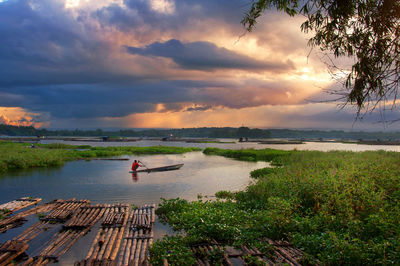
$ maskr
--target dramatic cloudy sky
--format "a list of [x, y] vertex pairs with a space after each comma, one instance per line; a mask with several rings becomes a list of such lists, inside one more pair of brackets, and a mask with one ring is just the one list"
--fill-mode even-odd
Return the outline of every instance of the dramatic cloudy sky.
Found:
[[[245, 11], [249, 8], [250, 0], [0, 0], [0, 123], [42, 126], [54, 128], [157, 127], [245, 126], [267, 128], [273, 127], [290, 128], [374, 128], [381, 130], [382, 126], [372, 123], [380, 120], [379, 113], [368, 117], [367, 121], [354, 124], [354, 109], [339, 110], [335, 103], [321, 103], [328, 98], [322, 91], [337, 86], [330, 77], [317, 49], [309, 55], [310, 49], [307, 45], [307, 36], [300, 32], [301, 17], [292, 18], [272, 11], [263, 16], [254, 32], [245, 34], [240, 22]], [[387, 118], [396, 118], [398, 113], [388, 113]]]

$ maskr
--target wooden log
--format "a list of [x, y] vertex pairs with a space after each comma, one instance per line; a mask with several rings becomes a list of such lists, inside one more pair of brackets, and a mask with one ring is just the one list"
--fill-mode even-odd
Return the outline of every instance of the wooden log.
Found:
[[45, 249], [41, 251], [40, 255], [43, 256], [51, 256], [51, 255], [56, 253], [56, 251], [60, 248], [72, 237], [73, 233], [67, 231], [60, 234], [55, 237], [53, 237], [53, 239], [50, 243]]
[[85, 225], [85, 222], [84, 222], [93, 211], [94, 210], [90, 208], [86, 208], [84, 209], [80, 208], [80, 210], [76, 216], [71, 219], [69, 223], [71, 226], [75, 226], [80, 227]]
[[196, 258], [196, 263], [200, 266], [205, 266], [205, 265], [202, 260], [201, 260], [198, 258]]
[[156, 222], [155, 221], [155, 211], [156, 205], [154, 204], [153, 203], [151, 212], [152, 214], [152, 223]]
[[142, 242], [142, 247], [139, 260], [140, 265], [144, 264], [144, 262], [146, 259], [147, 251], [148, 239], [144, 239], [142, 240], [143, 244]]
[[139, 231], [135, 230], [132, 238], [132, 247], [130, 248], [130, 252], [128, 264], [131, 264], [134, 260], [136, 255], [136, 251], [138, 242], [137, 241], [138, 232]]
[[297, 262], [297, 260], [290, 256], [291, 255], [287, 253], [287, 252], [280, 248], [276, 248], [276, 251], [280, 253], [286, 260], [291, 265], [297, 266], [301, 265]]
[[108, 243], [105, 251], [103, 257], [105, 259], [109, 259], [110, 256], [114, 246], [114, 244], [118, 234], [119, 234], [119, 228], [112, 228], [114, 229], [109, 241], [109, 243]]
[[140, 251], [141, 253], [142, 243], [143, 229], [139, 229], [138, 238], [137, 236], [136, 243], [136, 250], [134, 260], [134, 265], [139, 265]]
[[133, 243], [134, 232], [135, 231], [131, 230], [130, 231], [129, 239], [127, 239], [127, 245], [124, 254], [123, 264], [121, 265], [127, 266], [129, 264], [131, 256], [131, 251]]
[[86, 257], [86, 261], [87, 260], [91, 258], [94, 251], [98, 244], [98, 241], [100, 237], [102, 231], [100, 230], [98, 230], [98, 232], [94, 240]]
[[[100, 214], [102, 210], [103, 209], [94, 208], [96, 209], [91, 209], [89, 213], [83, 218], [79, 221], [78, 225], [81, 227], [87, 227], [92, 225], [93, 221], [97, 220], [96, 219]], [[101, 218], [100, 216], [99, 219]]]
[[70, 242], [66, 245], [65, 246], [62, 250], [57, 253], [57, 256], [60, 257], [68, 251], [80, 238], [81, 237], [86, 234], [89, 230], [89, 228], [88, 228], [84, 230], [83, 230], [79, 233], [78, 233], [73, 237], [71, 238]]
[[120, 247], [121, 245], [122, 238], [124, 234], [125, 230], [125, 227], [121, 227], [118, 234], [116, 239], [115, 242], [115, 246], [113, 250], [109, 256], [108, 257], [110, 260], [115, 261]]
[[125, 237], [124, 237], [122, 246], [121, 251], [119, 255], [119, 256], [118, 260], [117, 265], [121, 265], [123, 264], [124, 256], [126, 252], [127, 242], [128, 244], [128, 239], [130, 232], [130, 226], [132, 222], [134, 214], [134, 211], [131, 211], [129, 215], [129, 217], [125, 227]]
[[119, 231], [116, 241], [116, 245], [112, 253], [111, 253], [109, 258], [113, 261], [115, 261], [116, 258], [121, 244], [122, 238], [124, 234], [128, 220], [130, 214], [129, 211], [129, 206], [125, 206], [127, 207], [124, 207], [124, 213], [122, 225]]
[[14, 212], [22, 209], [32, 205], [38, 204], [42, 199], [40, 198], [34, 198], [22, 197], [24, 198], [17, 199], [10, 202], [6, 203], [0, 205], [0, 210], [5, 209], [10, 210], [8, 211]]
[[49, 203], [48, 203], [34, 207], [34, 208], [30, 209], [8, 218], [4, 219], [0, 221], [0, 233], [2, 233], [6, 231], [10, 228], [16, 227], [17, 226], [24, 222], [25, 217], [26, 217], [33, 214], [41, 212], [47, 212], [52, 210], [58, 206], [60, 202], [54, 201]]
[[100, 251], [104, 248], [104, 244], [105, 242], [106, 236], [108, 233], [109, 228], [105, 228], [107, 229], [101, 229], [102, 231], [102, 235], [99, 242], [98, 243], [98, 247], [95, 251], [93, 258], [96, 259], [100, 259], [101, 255], [99, 255]]

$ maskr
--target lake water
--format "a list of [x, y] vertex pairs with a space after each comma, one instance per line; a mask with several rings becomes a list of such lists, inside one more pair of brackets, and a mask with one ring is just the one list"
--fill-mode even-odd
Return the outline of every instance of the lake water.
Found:
[[[73, 198], [82, 199], [88, 199], [93, 203], [128, 203], [140, 206], [146, 204], [159, 203], [161, 197], [168, 198], [180, 197], [189, 200], [195, 200], [199, 194], [212, 197], [218, 190], [226, 190], [235, 191], [243, 189], [251, 182], [249, 175], [250, 171], [268, 166], [267, 162], [242, 162], [218, 156], [207, 156], [200, 152], [192, 152], [181, 155], [124, 156], [130, 161], [75, 161], [66, 163], [63, 167], [38, 169], [8, 173], [0, 177], [0, 204], [23, 196], [41, 197], [44, 203], [58, 198], [65, 199]], [[400, 146], [387, 146], [308, 142], [304, 144], [290, 145], [262, 145], [255, 143], [231, 143], [227, 144], [171, 142], [153, 141], [144, 140], [135, 142], [62, 142], [74, 145], [88, 144], [94, 146], [155, 146], [162, 145], [167, 146], [198, 147], [202, 148], [215, 147], [230, 149], [253, 148], [259, 149], [270, 148], [289, 150], [295, 149], [302, 150], [350, 150], [354, 151], [377, 150], [400, 151]], [[59, 265], [71, 265], [74, 261], [85, 257], [99, 225], [97, 225], [88, 235], [79, 240], [75, 246], [61, 258]], [[139, 159], [149, 167], [155, 167], [183, 163], [181, 170], [155, 173], [138, 173], [136, 177], [128, 172], [133, 159]], [[20, 233], [33, 223], [35, 219], [31, 219], [21, 227], [9, 231], [0, 235], [0, 244]], [[154, 231], [156, 240], [164, 235], [171, 233], [170, 229], [156, 221]], [[37, 248], [41, 240], [39, 239], [31, 242], [31, 248]], [[56, 141], [45, 140], [41, 143], [48, 143]]]
[[[259, 144], [255, 142], [217, 143], [191, 143], [175, 141], [166, 141], [144, 140], [133, 142], [92, 142], [70, 141], [48, 140], [43, 140], [40, 142], [45, 144], [58, 142], [73, 145], [86, 145], [106, 147], [115, 146], [135, 146], [139, 147], [154, 146], [167, 146], [190, 147], [198, 147], [203, 149], [209, 147], [215, 147], [225, 149], [248, 149], [246, 148], [263, 149], [268, 148], [284, 150], [291, 150], [295, 149], [300, 150], [315, 150], [324, 151], [337, 150], [356, 151], [354, 152], [365, 151], [382, 150], [400, 152], [400, 145], [376, 145], [354, 144], [331, 142], [306, 142], [303, 144]], [[221, 141], [230, 142], [235, 141], [231, 139], [221, 139]]]
[[[74, 197], [78, 199], [89, 199], [93, 203], [132, 203], [139, 205], [160, 202], [160, 197], [169, 198], [174, 198], [178, 197], [190, 200], [196, 199], [198, 194], [211, 196], [220, 190], [239, 190], [245, 188], [250, 181], [249, 172], [256, 169], [268, 166], [266, 162], [242, 162], [218, 156], [207, 156], [200, 152], [191, 152], [179, 155], [124, 156], [130, 159], [129, 161], [109, 161], [105, 160], [83, 161], [75, 161], [66, 163], [63, 167], [31, 170], [27, 171], [19, 171], [0, 177], [0, 202], [5, 202], [11, 199], [25, 196], [40, 197], [46, 202], [58, 198], [66, 199]], [[138, 159], [150, 167], [155, 167], [183, 163], [185, 164], [180, 170], [172, 171], [148, 173], [138, 173], [134, 176], [128, 172], [132, 163], [133, 159]]]
[[[0, 177], [0, 204], [24, 196], [41, 197], [44, 203], [58, 198], [65, 199], [75, 198], [80, 199], [88, 199], [93, 203], [128, 203], [140, 206], [146, 204], [159, 203], [161, 197], [168, 198], [180, 197], [189, 200], [195, 200], [199, 194], [212, 197], [218, 190], [226, 190], [235, 191], [243, 189], [251, 182], [249, 175], [250, 171], [269, 166], [264, 162], [243, 162], [216, 156], [207, 156], [200, 152], [192, 152], [180, 155], [124, 156], [130, 159], [129, 161], [105, 161], [101, 160], [87, 161], [75, 161], [66, 163], [63, 167], [39, 169], [9, 173]], [[99, 225], [97, 225], [90, 233], [77, 242], [75, 246], [62, 257], [59, 264], [64, 265], [72, 265], [75, 261], [85, 257]], [[183, 163], [185, 164], [180, 170], [154, 173], [138, 173], [136, 177], [128, 172], [133, 159], [138, 159], [150, 167], [155, 167]], [[0, 244], [18, 235], [35, 221], [36, 217], [32, 217], [29, 221], [21, 227], [10, 230], [0, 236]], [[163, 235], [172, 233], [169, 227], [156, 221], [154, 228], [155, 239], [160, 239]], [[38, 239], [32, 240], [28, 253], [35, 254], [44, 239]]]

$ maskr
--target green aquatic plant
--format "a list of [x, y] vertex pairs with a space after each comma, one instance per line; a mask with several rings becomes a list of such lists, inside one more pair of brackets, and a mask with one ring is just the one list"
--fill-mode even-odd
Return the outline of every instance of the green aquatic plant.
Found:
[[160, 265], [160, 266], [164, 265], [164, 260], [167, 260], [169, 265], [183, 265], [181, 266], [190, 265], [194, 265], [195, 261], [194, 254], [188, 246], [188, 242], [184, 237], [180, 236], [165, 236], [162, 240], [158, 240], [151, 246], [150, 251], [150, 261], [152, 265], [156, 266]]
[[327, 152], [307, 151], [243, 150], [234, 151], [217, 149], [205, 149], [205, 154], [217, 154], [238, 159], [251, 157], [257, 159], [266, 158], [282, 167], [267, 168], [254, 171], [250, 174], [256, 178], [256, 182], [248, 186], [245, 190], [235, 193], [221, 192], [216, 194], [223, 198], [227, 196], [232, 200], [224, 201], [206, 201], [202, 200], [190, 202], [181, 199], [163, 200], [157, 212], [161, 214], [162, 220], [169, 223], [174, 230], [185, 233], [186, 237], [192, 237], [210, 241], [214, 239], [221, 243], [236, 246], [244, 245], [255, 246], [262, 250], [271, 248], [264, 242], [266, 238], [277, 240], [284, 239], [306, 252], [302, 259], [305, 263], [334, 265], [341, 264], [400, 264], [400, 258], [400, 173], [400, 153], [379, 151], [356, 152], [336, 151]]
[[39, 167], [48, 167], [61, 166], [68, 161], [84, 159], [89, 160], [92, 158], [108, 157], [139, 154], [181, 154], [193, 151], [199, 151], [199, 148], [163, 147], [165, 146], [143, 147], [93, 147], [86, 145], [78, 145], [76, 146], [56, 143], [50, 144], [38, 144], [33, 148], [25, 143], [17, 143], [2, 141], [0, 141], [0, 173], [15, 169], [23, 169]]

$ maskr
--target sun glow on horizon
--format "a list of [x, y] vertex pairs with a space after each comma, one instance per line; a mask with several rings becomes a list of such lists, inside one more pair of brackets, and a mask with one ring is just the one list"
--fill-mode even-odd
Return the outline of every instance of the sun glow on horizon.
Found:
[[43, 122], [39, 122], [35, 121], [35, 117], [39, 115], [35, 113], [31, 113], [22, 108], [18, 107], [0, 107], [0, 124], [10, 125], [17, 126], [33, 126], [37, 128], [38, 127], [48, 126], [49, 124], [50, 123]]

